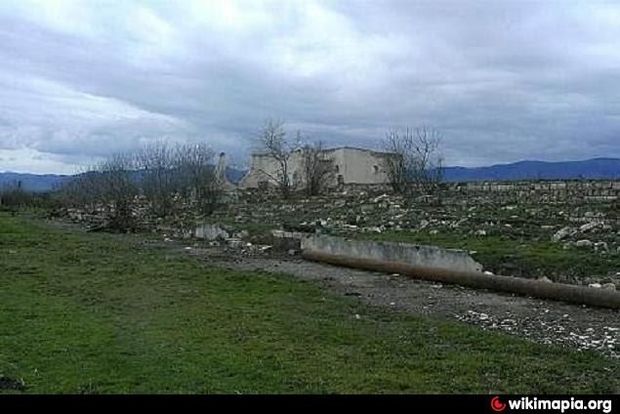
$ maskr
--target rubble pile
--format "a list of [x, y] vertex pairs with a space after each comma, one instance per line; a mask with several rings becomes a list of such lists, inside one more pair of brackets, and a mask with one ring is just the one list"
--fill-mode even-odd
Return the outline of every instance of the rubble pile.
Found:
[[542, 308], [536, 316], [526, 317], [508, 312], [503, 315], [494, 315], [470, 310], [463, 314], [455, 314], [457, 320], [480, 326], [486, 330], [497, 330], [512, 334], [518, 333], [521, 337], [545, 344], [560, 344], [583, 350], [594, 350], [615, 358], [620, 358], [620, 353], [618, 339], [618, 327], [610, 326], [604, 326], [600, 329], [590, 328], [580, 328], [574, 324], [569, 313], [555, 319], [549, 317], [549, 309]]
[[[252, 190], [238, 190], [209, 217], [199, 217], [192, 205], [178, 205], [174, 213], [164, 219], [152, 216], [145, 200], [137, 196], [131, 207], [131, 214], [140, 229], [179, 239], [196, 237], [240, 254], [269, 254], [270, 239], [258, 237], [252, 229], [260, 228], [266, 234], [272, 229], [392, 240], [401, 236], [408, 240], [417, 237], [430, 242], [464, 240], [464, 245], [477, 260], [477, 251], [469, 245], [492, 246], [498, 240], [512, 240], [510, 246], [555, 245], [610, 264], [597, 273], [587, 267], [588, 263], [575, 270], [576, 274], [550, 273], [555, 268], [524, 268], [522, 263], [504, 259], [498, 266], [485, 269], [494, 273], [526, 277], [548, 277], [553, 281], [611, 288], [610, 284], [620, 288], [620, 268], [614, 268], [614, 263], [620, 263], [620, 200], [616, 197], [620, 182], [572, 183], [516, 183], [512, 184], [482, 183], [454, 184], [437, 196], [407, 199], [380, 188], [353, 187], [321, 196], [307, 197], [297, 194], [288, 199], [283, 199], [272, 192]], [[65, 209], [62, 215], [72, 221], [83, 223], [90, 229], [105, 228], [110, 210], [109, 205], [86, 210]], [[204, 222], [220, 224], [228, 236], [214, 238], [202, 236], [196, 226]], [[512, 253], [501, 252], [506, 257]]]

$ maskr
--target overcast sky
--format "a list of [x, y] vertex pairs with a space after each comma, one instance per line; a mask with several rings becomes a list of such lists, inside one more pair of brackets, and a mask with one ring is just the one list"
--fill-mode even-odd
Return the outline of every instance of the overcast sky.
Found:
[[157, 138], [183, 142], [207, 141], [215, 150], [236, 154], [241, 161], [267, 117], [285, 120], [289, 128], [332, 144], [379, 148], [387, 129], [428, 124], [442, 132], [446, 164], [474, 166], [528, 159], [557, 160], [620, 156], [620, 6], [619, 2], [573, 1], [379, 1], [191, 1], [1, 0], [0, 5], [0, 171], [72, 173], [79, 167], [113, 152], [131, 150]]

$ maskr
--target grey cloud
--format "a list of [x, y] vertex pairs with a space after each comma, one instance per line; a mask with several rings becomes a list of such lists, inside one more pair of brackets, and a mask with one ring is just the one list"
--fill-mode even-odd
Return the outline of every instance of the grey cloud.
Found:
[[[442, 130], [447, 164], [476, 165], [528, 159], [578, 159], [599, 156], [620, 156], [620, 51], [614, 50], [620, 31], [606, 16], [620, 11], [610, 3], [387, 1], [238, 3], [228, 16], [211, 16], [224, 10], [188, 11], [179, 6], [134, 1], [107, 7], [101, 17], [81, 11], [92, 19], [75, 29], [30, 18], [37, 10], [0, 10], [0, 87], [0, 149], [25, 147], [39, 152], [54, 162], [78, 163], [116, 151], [133, 149], [143, 142], [161, 137], [182, 141], [208, 140], [217, 149], [246, 155], [256, 132], [267, 117], [285, 119], [291, 129], [300, 128], [308, 135], [331, 143], [378, 147], [387, 128], [427, 124]], [[141, 17], [130, 25], [123, 15]], [[96, 2], [84, 5], [96, 10]]]

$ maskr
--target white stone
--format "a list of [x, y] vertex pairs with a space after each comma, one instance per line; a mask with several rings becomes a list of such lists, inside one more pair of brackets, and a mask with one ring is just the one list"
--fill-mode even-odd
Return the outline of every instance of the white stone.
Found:
[[558, 231], [552, 236], [552, 240], [557, 242], [565, 238], [570, 235], [574, 232], [572, 228], [568, 227], [564, 227]]
[[603, 241], [600, 241], [595, 243], [594, 242], [594, 246], [597, 251], [601, 250], [604, 251], [608, 251], [608, 247], [607, 243]]
[[194, 233], [195, 237], [199, 239], [203, 239], [209, 241], [218, 240], [222, 240], [226, 239], [231, 236], [217, 224], [211, 224], [205, 223], [200, 225], [196, 228]]
[[603, 224], [600, 222], [590, 222], [580, 226], [579, 231], [582, 232], [587, 232], [596, 228], [597, 227], [601, 226]]

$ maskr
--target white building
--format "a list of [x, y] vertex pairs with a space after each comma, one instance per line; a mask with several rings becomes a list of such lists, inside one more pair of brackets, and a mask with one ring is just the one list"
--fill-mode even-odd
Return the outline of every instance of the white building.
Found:
[[[334, 168], [333, 181], [328, 186], [355, 184], [368, 185], [376, 185], [387, 184], [388, 180], [385, 164], [385, 159], [393, 155], [389, 153], [351, 147], [341, 147], [324, 150], [325, 157], [332, 160]], [[252, 154], [250, 169], [238, 184], [239, 188], [256, 188], [266, 185], [275, 185], [279, 170], [278, 163], [269, 154], [263, 153]], [[295, 187], [303, 184], [303, 171], [302, 152], [299, 150], [292, 154], [289, 163], [289, 178]]]

